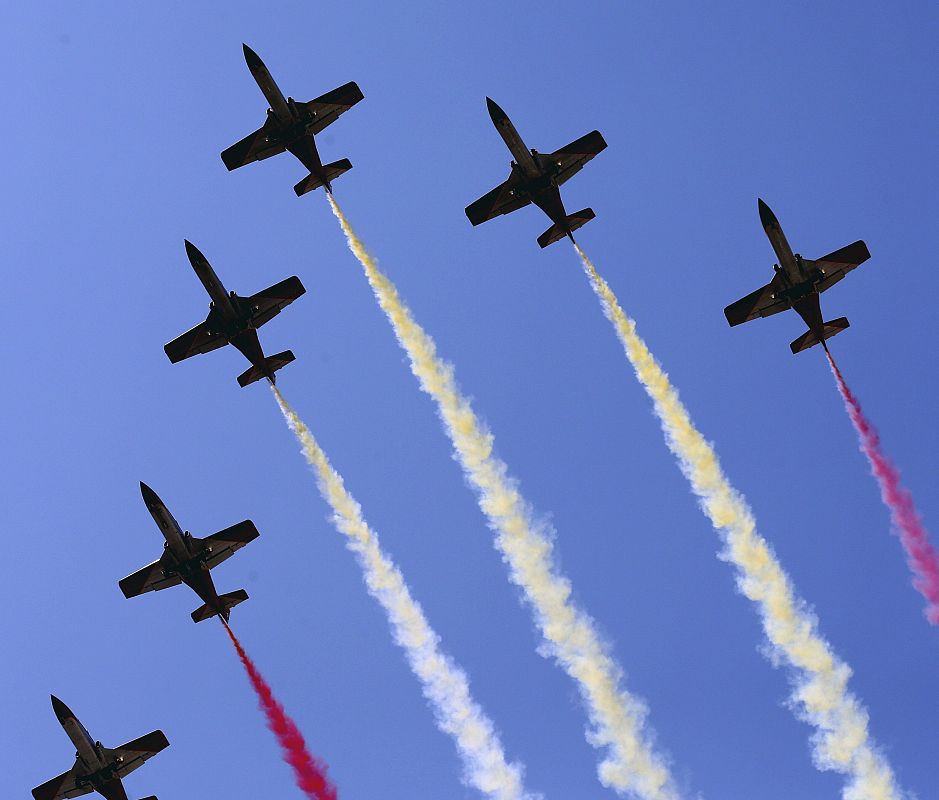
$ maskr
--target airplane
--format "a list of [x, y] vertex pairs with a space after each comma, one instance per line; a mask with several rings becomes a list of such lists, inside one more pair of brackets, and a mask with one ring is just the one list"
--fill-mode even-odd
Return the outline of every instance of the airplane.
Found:
[[356, 82], [349, 82], [309, 102], [298, 102], [289, 97], [285, 99], [266, 67], [254, 51], [244, 43], [244, 56], [250, 72], [270, 105], [265, 122], [262, 127], [222, 152], [221, 157], [229, 171], [253, 162], [262, 160], [289, 150], [311, 173], [293, 188], [298, 197], [321, 186], [332, 194], [331, 181], [353, 167], [347, 158], [323, 165], [318, 153], [314, 137], [334, 121], [344, 112], [363, 99], [363, 95]]
[[[96, 791], [108, 800], [127, 800], [127, 795], [121, 780], [140, 766], [147, 760], [167, 747], [169, 743], [163, 732], [156, 730], [114, 749], [104, 748], [100, 741], [93, 740], [89, 733], [65, 704], [53, 695], [51, 699], [54, 713], [77, 750], [75, 764], [66, 772], [33, 789], [32, 794], [35, 800], [62, 800], [66, 798], [76, 798]], [[155, 796], [150, 796], [142, 800], [157, 800]]]
[[204, 255], [187, 239], [185, 246], [190, 263], [211, 298], [207, 319], [163, 347], [172, 364], [193, 356], [209, 352], [231, 343], [251, 362], [252, 367], [237, 377], [239, 385], [244, 387], [265, 377], [274, 385], [276, 371], [296, 359], [290, 350], [265, 358], [256, 331], [306, 291], [298, 277], [293, 276], [249, 297], [241, 297], [234, 292], [228, 293]]
[[585, 164], [607, 146], [601, 134], [595, 130], [551, 154], [541, 154], [533, 149], [529, 151], [506, 114], [493, 100], [487, 97], [488, 110], [494, 124], [515, 159], [510, 164], [511, 173], [506, 181], [468, 206], [464, 211], [474, 227], [501, 214], [506, 214], [533, 203], [543, 210], [554, 224], [537, 239], [539, 245], [544, 248], [566, 236], [574, 242], [573, 232], [595, 217], [594, 211], [589, 208], [567, 215], [558, 187], [580, 170]]
[[776, 216], [760, 198], [758, 204], [760, 219], [779, 262], [774, 265], [775, 274], [770, 283], [726, 307], [724, 313], [730, 325], [735, 326], [759, 317], [766, 317], [793, 307], [810, 329], [789, 345], [794, 355], [819, 343], [828, 351], [827, 341], [850, 326], [846, 317], [824, 322], [820, 309], [820, 294], [842, 279], [849, 272], [871, 257], [864, 240], [860, 240], [813, 261], [793, 253]]
[[209, 571], [227, 559], [239, 549], [258, 537], [259, 533], [251, 520], [245, 520], [203, 539], [192, 536], [188, 531], [184, 532], [167, 508], [153, 490], [141, 481], [140, 488], [145, 504], [165, 537], [164, 551], [160, 558], [118, 582], [121, 589], [127, 599], [149, 591], [159, 591], [184, 582], [204, 601], [204, 605], [192, 612], [191, 617], [196, 623], [217, 615], [228, 621], [231, 608], [249, 598], [247, 592], [243, 589], [219, 596]]

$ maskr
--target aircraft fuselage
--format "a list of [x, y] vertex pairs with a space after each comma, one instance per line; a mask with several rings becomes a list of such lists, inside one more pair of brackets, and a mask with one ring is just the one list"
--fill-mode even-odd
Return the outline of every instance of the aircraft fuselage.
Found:
[[216, 590], [209, 570], [206, 566], [201, 553], [193, 553], [194, 549], [191, 534], [182, 530], [177, 521], [154, 491], [141, 482], [141, 490], [147, 507], [167, 541], [165, 545], [174, 563], [174, 569], [184, 583], [188, 586], [208, 605], [227, 619], [227, 612], [223, 607]]
[[101, 743], [96, 742], [73, 713], [64, 703], [53, 696], [52, 701], [54, 711], [60, 723], [76, 749], [76, 757], [81, 763], [86, 777], [86, 784], [91, 786], [109, 800], [128, 800], [120, 778], [115, 775], [117, 765], [107, 763]]

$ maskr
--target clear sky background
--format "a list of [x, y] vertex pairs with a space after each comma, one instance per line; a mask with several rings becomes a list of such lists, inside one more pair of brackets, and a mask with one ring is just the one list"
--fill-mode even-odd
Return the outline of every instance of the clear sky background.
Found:
[[185, 587], [124, 601], [116, 581], [159, 555], [162, 539], [139, 497], [139, 479], [156, 489], [184, 527], [201, 537], [250, 516], [262, 537], [213, 573], [220, 592], [246, 587], [252, 598], [233, 612], [232, 624], [348, 800], [469, 798], [452, 742], [438, 731], [377, 604], [370, 598], [267, 388], [235, 384], [247, 363], [232, 347], [172, 366], [160, 346], [204, 318], [208, 299], [184, 256], [184, 236], [203, 250], [229, 289], [248, 295], [296, 273], [309, 292], [260, 333], [266, 352], [295, 351], [278, 384], [318, 436], [500, 731], [509, 757], [527, 765], [527, 784], [550, 798], [604, 798], [574, 684], [537, 651], [539, 641], [426, 396], [421, 393], [320, 191], [297, 200], [290, 188], [305, 172], [289, 154], [228, 174], [218, 153], [260, 125], [267, 105], [243, 62], [242, 41], [258, 51], [285, 93], [304, 101], [356, 79], [366, 98], [317, 140], [325, 162], [348, 156], [355, 168], [335, 182], [338, 201], [456, 370], [528, 500], [556, 527], [560, 562], [627, 673], [627, 686], [650, 704], [650, 723], [689, 797], [777, 800], [837, 798], [843, 779], [812, 767], [807, 727], [789, 712], [787, 675], [765, 659], [755, 608], [735, 590], [732, 569], [716, 557], [720, 542], [689, 492], [616, 339], [566, 242], [540, 252], [535, 240], [550, 222], [533, 207], [472, 229], [462, 208], [507, 177], [510, 157], [486, 114], [487, 93], [507, 111], [529, 146], [549, 152], [597, 127], [610, 146], [562, 190], [569, 212], [590, 205], [598, 215], [578, 236], [670, 375], [836, 650], [855, 670], [851, 685], [870, 711], [871, 730], [907, 789], [926, 799], [939, 787], [939, 632], [930, 628], [820, 349], [792, 357], [787, 344], [805, 329], [793, 312], [730, 330], [721, 309], [769, 280], [774, 255], [757, 219], [758, 195], [775, 210], [795, 250], [814, 258], [863, 237], [873, 257], [823, 298], [823, 314], [852, 321], [832, 349], [937, 534], [936, 344], [939, 12], [934, 3], [642, 3], [234, 2], [22, 3], [5, 7], [0, 32], [4, 106], [3, 227], [3, 568], [0, 703], [5, 793], [14, 798], [72, 765], [73, 752], [48, 703], [53, 691], [110, 747], [160, 726], [172, 746], [126, 781], [130, 797], [243, 799], [299, 796], [234, 653], [217, 623], [192, 624], [188, 615], [201, 602]]

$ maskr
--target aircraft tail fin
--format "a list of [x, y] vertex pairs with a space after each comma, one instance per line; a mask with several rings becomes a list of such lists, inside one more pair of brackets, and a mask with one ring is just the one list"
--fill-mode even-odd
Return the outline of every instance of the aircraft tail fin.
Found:
[[[218, 596], [223, 608], [228, 611], [235, 606], [248, 599], [248, 594], [243, 588], [230, 593]], [[191, 613], [192, 620], [197, 623], [216, 615], [216, 611], [207, 604], [205, 604]]]
[[[822, 342], [813, 331], [810, 330], [792, 342], [790, 346], [793, 354], [798, 353]], [[849, 322], [846, 316], [824, 323], [824, 340], [828, 340], [849, 327]]]
[[590, 207], [566, 216], [565, 224], [554, 224], [537, 239], [538, 243], [542, 249], [553, 243], [569, 235], [595, 217], [594, 212]]
[[265, 377], [269, 378], [273, 384], [274, 380], [274, 373], [286, 365], [295, 360], [294, 354], [288, 350], [266, 358], [264, 364], [264, 370], [254, 365], [236, 378], [239, 384], [242, 388]]
[[352, 168], [351, 162], [347, 159], [342, 159], [323, 166], [323, 172], [320, 176], [312, 173], [295, 185], [294, 190], [298, 197], [303, 195], [322, 186], [328, 186], [335, 179]]

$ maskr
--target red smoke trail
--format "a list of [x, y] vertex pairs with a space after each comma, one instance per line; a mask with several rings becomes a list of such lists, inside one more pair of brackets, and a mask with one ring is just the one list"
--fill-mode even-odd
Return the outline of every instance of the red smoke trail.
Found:
[[939, 551], [932, 545], [909, 491], [901, 485], [899, 472], [882, 451], [877, 431], [863, 413], [859, 402], [848, 387], [840, 370], [829, 352], [828, 360], [850, 417], [860, 437], [862, 450], [868, 458], [874, 475], [880, 485], [882, 500], [889, 508], [893, 525], [906, 551], [909, 565], [915, 575], [912, 585], [929, 601], [924, 614], [931, 623], [939, 625]]
[[312, 756], [307, 749], [304, 739], [295, 722], [287, 715], [279, 701], [274, 697], [271, 689], [259, 672], [228, 625], [222, 620], [224, 626], [243, 664], [251, 682], [259, 698], [261, 707], [267, 718], [268, 726], [275, 735], [283, 751], [284, 758], [292, 767], [295, 773], [298, 786], [310, 800], [337, 800], [337, 791], [326, 775], [326, 764]]

